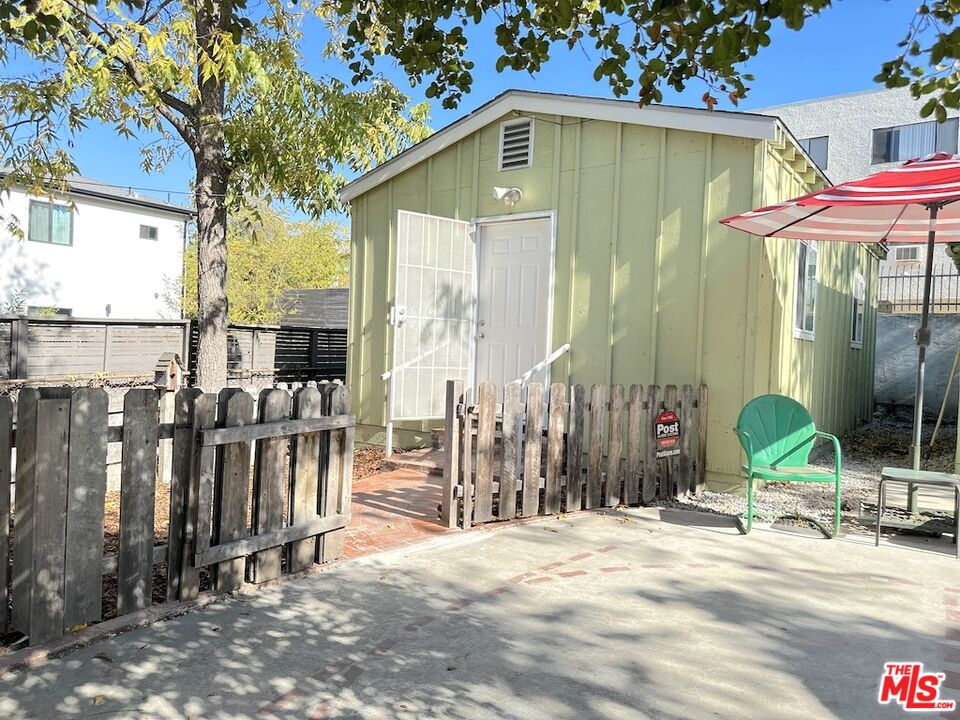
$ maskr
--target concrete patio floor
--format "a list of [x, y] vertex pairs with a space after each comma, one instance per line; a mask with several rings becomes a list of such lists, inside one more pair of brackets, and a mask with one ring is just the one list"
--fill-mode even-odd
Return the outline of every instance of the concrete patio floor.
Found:
[[650, 508], [590, 513], [486, 530], [445, 534], [427, 542], [338, 564], [328, 571], [218, 603], [203, 610], [92, 645], [31, 670], [0, 677], [0, 715], [3, 719], [76, 717], [210, 719], [243, 718], [504, 718], [558, 720], [586, 718], [757, 718], [903, 718], [902, 710], [877, 705], [877, 689], [884, 662], [910, 659], [947, 674], [945, 698], [960, 697], [960, 568], [948, 541], [901, 540], [875, 549], [863, 536], [828, 541], [812, 535], [761, 528], [739, 537], [728, 518]]

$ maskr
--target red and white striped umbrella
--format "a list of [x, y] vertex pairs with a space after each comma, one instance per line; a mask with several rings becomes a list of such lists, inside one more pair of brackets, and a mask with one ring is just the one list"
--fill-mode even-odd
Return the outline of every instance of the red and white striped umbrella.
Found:
[[960, 204], [950, 204], [960, 199], [960, 156], [937, 153], [858, 180], [843, 183], [782, 203], [723, 219], [721, 223], [758, 236], [811, 240], [863, 242], [916, 243], [929, 241], [931, 205], [940, 205], [935, 224], [936, 243], [960, 242]]
[[928, 324], [934, 243], [960, 242], [960, 191], [960, 155], [935, 153], [861, 179], [843, 183], [782, 203], [723, 219], [721, 223], [757, 236], [816, 241], [911, 243], [925, 242], [927, 246], [924, 289], [920, 326], [916, 335], [918, 354], [912, 457], [913, 469], [919, 469], [925, 352], [930, 340]]

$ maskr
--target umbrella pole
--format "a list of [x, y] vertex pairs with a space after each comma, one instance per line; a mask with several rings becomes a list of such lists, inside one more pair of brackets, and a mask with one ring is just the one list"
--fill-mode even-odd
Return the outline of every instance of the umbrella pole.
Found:
[[[934, 246], [936, 231], [936, 221], [940, 205], [930, 204], [930, 216], [925, 267], [923, 298], [920, 325], [916, 333], [916, 340], [918, 348], [918, 361], [915, 394], [915, 401], [913, 431], [913, 440], [911, 448], [912, 469], [920, 470], [921, 438], [926, 347], [930, 344], [930, 333], [928, 327]], [[908, 490], [908, 508], [910, 512], [916, 512], [916, 488], [911, 485]]]

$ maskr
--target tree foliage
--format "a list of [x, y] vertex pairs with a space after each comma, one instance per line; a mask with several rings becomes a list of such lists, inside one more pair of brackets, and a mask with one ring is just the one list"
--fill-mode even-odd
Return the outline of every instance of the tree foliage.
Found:
[[[276, 324], [289, 308], [284, 305], [281, 291], [297, 288], [345, 287], [347, 283], [349, 256], [345, 228], [336, 222], [293, 221], [277, 210], [262, 206], [254, 210], [244, 210], [234, 214], [228, 224], [227, 243], [227, 257], [230, 270], [227, 289], [232, 323]], [[197, 277], [197, 245], [195, 237], [188, 245], [184, 255], [183, 292], [183, 308], [186, 316], [195, 318], [198, 310]], [[178, 291], [170, 304], [180, 309], [180, 296]]]
[[[617, 97], [635, 93], [642, 104], [661, 102], [663, 86], [682, 92], [695, 80], [706, 86], [702, 101], [711, 108], [724, 96], [735, 105], [747, 95], [752, 77], [743, 71], [743, 64], [769, 45], [775, 23], [800, 31], [810, 17], [829, 9], [832, 0], [552, 0], [548, 2], [501, 2], [497, 0], [448, 0], [441, 3], [399, 2], [381, 3], [368, 0], [341, 0], [328, 12], [328, 21], [340, 34], [339, 51], [352, 68], [356, 82], [370, 78], [378, 56], [393, 56], [413, 80], [427, 82], [427, 97], [443, 98], [443, 106], [452, 108], [471, 87], [474, 65], [468, 54], [468, 29], [495, 15], [495, 36], [500, 53], [495, 67], [537, 73], [556, 51], [581, 48], [596, 55], [595, 80], [607, 82]], [[897, 56], [883, 66], [875, 80], [890, 87], [910, 86], [915, 97], [929, 96], [922, 112], [945, 118], [945, 108], [960, 108], [960, 28], [953, 27], [960, 8], [960, 0], [940, 0], [920, 4]], [[831, 50], [842, 63], [842, 47]], [[871, 27], [865, 7], [864, 29]]]
[[15, 54], [36, 69], [26, 76], [0, 79], [0, 152], [9, 172], [1, 182], [63, 190], [63, 176], [75, 169], [69, 152], [74, 139], [91, 120], [111, 125], [119, 136], [151, 136], [142, 152], [144, 169], [159, 169], [185, 146], [194, 159], [196, 178], [199, 354], [197, 366], [199, 382], [214, 390], [226, 384], [228, 303], [226, 231], [228, 208], [239, 208], [246, 196], [280, 199], [315, 217], [338, 204], [337, 192], [349, 171], [363, 171], [425, 135], [426, 106], [407, 107], [407, 98], [390, 83], [369, 75], [362, 87], [349, 87], [334, 78], [317, 78], [305, 71], [301, 44], [303, 20], [317, 9], [307, 0], [292, 4], [279, 0], [263, 0], [250, 8], [241, 0], [0, 0], [1, 61]]
[[[74, 170], [69, 149], [78, 134], [94, 119], [113, 127], [119, 136], [151, 138], [142, 148], [142, 164], [145, 170], [159, 170], [185, 145], [195, 155], [201, 146], [203, 127], [211, 119], [201, 117], [201, 84], [211, 78], [221, 81], [226, 92], [223, 122], [232, 200], [267, 193], [317, 217], [337, 205], [337, 192], [347, 171], [364, 171], [427, 134], [425, 104], [408, 109], [408, 98], [390, 83], [374, 76], [359, 90], [332, 78], [315, 78], [303, 69], [302, 22], [313, 7], [299, 2], [294, 10], [280, 0], [269, 0], [248, 12], [243, 2], [224, 3], [160, 0], [139, 0], [135, 3], [44, 0], [21, 4], [0, 23], [4, 39], [0, 57], [14, 55], [31, 62], [36, 72], [0, 81], [0, 145], [6, 165], [20, 175], [6, 181], [57, 178]], [[197, 17], [204, 5], [230, 5], [233, 13], [207, 39], [198, 38]]]

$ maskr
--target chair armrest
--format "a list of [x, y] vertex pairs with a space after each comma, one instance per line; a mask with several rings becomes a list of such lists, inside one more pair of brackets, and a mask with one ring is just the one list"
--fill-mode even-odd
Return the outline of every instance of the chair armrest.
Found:
[[835, 458], [835, 472], [839, 478], [841, 471], [841, 467], [842, 459], [841, 450], [838, 438], [834, 435], [820, 431], [816, 431], [815, 436], [821, 438], [830, 440], [833, 446]]
[[734, 431], [745, 443], [745, 453], [747, 457], [747, 468], [748, 476], [752, 474], [753, 458], [754, 452], [752, 438], [745, 430], [735, 427]]

